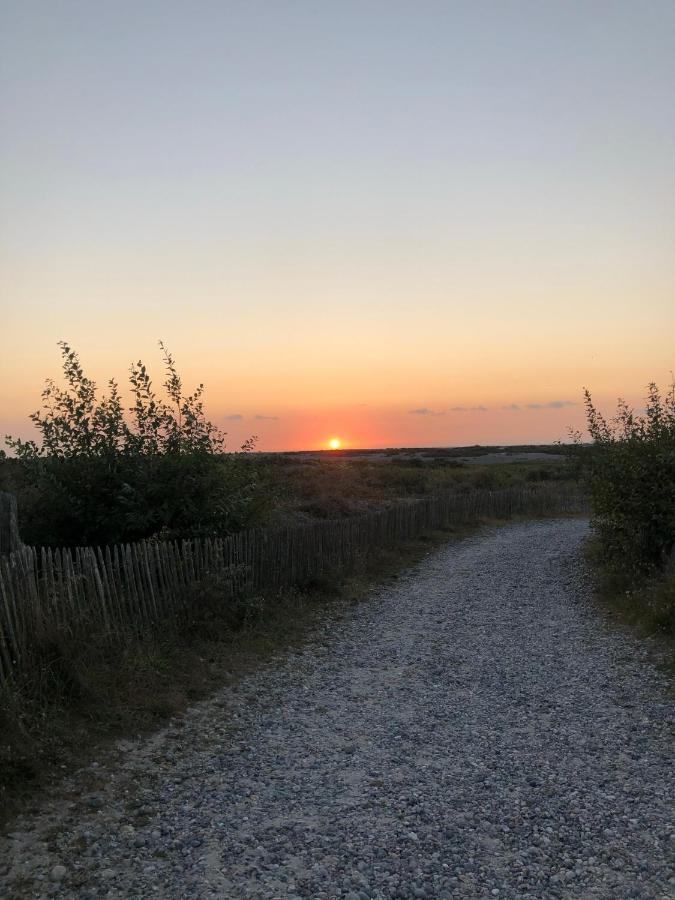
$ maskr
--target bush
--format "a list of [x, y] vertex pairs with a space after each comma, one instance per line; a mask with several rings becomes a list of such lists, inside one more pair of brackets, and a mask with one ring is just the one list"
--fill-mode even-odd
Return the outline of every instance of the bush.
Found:
[[533, 468], [527, 471], [525, 475], [525, 480], [528, 482], [535, 482], [548, 481], [552, 479], [553, 474], [550, 469], [542, 467], [538, 468]]
[[17, 460], [7, 460], [7, 487], [18, 492], [22, 535], [28, 543], [55, 545], [96, 545], [133, 541], [152, 536], [176, 538], [224, 534], [244, 527], [259, 519], [263, 505], [259, 467], [245, 457], [254, 440], [247, 442], [240, 453], [224, 455], [224, 435], [204, 416], [201, 385], [190, 395], [185, 395], [172, 355], [160, 344], [164, 355], [166, 400], [157, 396], [145, 366], [140, 361], [131, 367], [129, 379], [134, 403], [126, 416], [117, 384], [111, 379], [108, 394], [99, 399], [96, 384], [85, 376], [76, 353], [65, 342], [61, 342], [65, 389], [48, 380], [42, 395], [42, 409], [30, 416], [41, 437], [41, 443], [7, 438], [8, 445], [15, 451]]
[[584, 446], [578, 433], [574, 434], [577, 458], [589, 493], [593, 514], [593, 521], [605, 559], [611, 566], [634, 582], [662, 571], [672, 557], [675, 545], [675, 382], [663, 398], [656, 385], [650, 383], [644, 415], [638, 415], [619, 399], [617, 415], [607, 422], [594, 406], [590, 393], [585, 391], [588, 428], [592, 441], [591, 446]]

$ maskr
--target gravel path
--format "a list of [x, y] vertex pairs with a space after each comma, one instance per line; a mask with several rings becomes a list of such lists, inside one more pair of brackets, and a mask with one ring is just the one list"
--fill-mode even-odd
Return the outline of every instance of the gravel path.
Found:
[[608, 629], [588, 604], [579, 551], [588, 526], [581, 519], [510, 525], [437, 550], [413, 571], [325, 626], [312, 645], [216, 696], [152, 739], [121, 747], [118, 758], [94, 770], [102, 785], [97, 794], [76, 795], [92, 772], [79, 773], [37, 814], [25, 817], [1, 847], [0, 896], [267, 898], [564, 898], [668, 898], [674, 896], [671, 772], [672, 709], [666, 676], [650, 667], [646, 648], [631, 637]]

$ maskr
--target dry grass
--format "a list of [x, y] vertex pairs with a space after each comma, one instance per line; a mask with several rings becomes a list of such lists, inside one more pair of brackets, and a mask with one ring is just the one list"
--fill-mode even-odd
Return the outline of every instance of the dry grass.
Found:
[[675, 575], [671, 574], [632, 584], [625, 574], [618, 572], [605, 563], [598, 538], [588, 541], [586, 555], [594, 577], [596, 599], [600, 608], [608, 619], [615, 624], [629, 629], [641, 637], [648, 637], [654, 640], [659, 650], [657, 663], [664, 664], [675, 674]]
[[270, 488], [278, 498], [275, 508], [275, 519], [286, 522], [357, 514], [391, 505], [403, 499], [429, 496], [449, 491], [494, 490], [511, 487], [532, 486], [539, 483], [571, 481], [571, 473], [565, 463], [556, 459], [492, 464], [462, 463], [451, 457], [412, 458], [396, 455], [386, 458], [352, 458], [344, 454], [311, 456], [289, 454], [271, 458], [268, 465], [267, 476]]

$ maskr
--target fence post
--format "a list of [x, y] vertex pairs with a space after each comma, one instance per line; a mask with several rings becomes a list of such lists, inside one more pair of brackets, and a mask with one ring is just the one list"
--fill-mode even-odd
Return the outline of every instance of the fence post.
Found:
[[16, 498], [13, 494], [0, 491], [0, 555], [7, 555], [18, 550], [22, 545], [19, 532], [18, 525], [17, 505]]

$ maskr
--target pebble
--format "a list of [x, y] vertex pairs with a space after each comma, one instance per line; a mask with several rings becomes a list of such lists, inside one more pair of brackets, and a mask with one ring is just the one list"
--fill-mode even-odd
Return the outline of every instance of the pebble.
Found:
[[67, 870], [65, 866], [61, 865], [55, 865], [51, 870], [50, 877], [53, 882], [61, 882], [65, 878], [67, 874]]

